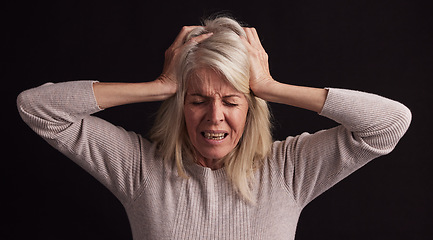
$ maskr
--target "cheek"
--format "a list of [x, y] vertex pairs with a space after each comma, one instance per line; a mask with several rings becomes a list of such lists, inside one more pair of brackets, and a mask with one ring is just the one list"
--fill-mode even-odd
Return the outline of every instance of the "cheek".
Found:
[[191, 138], [195, 133], [195, 129], [198, 127], [199, 121], [199, 119], [198, 112], [191, 109], [187, 107], [185, 107], [184, 110], [185, 124], [186, 122], [187, 131]]
[[231, 113], [228, 121], [227, 121], [233, 130], [238, 134], [238, 138], [240, 138], [243, 133], [246, 121], [247, 114], [247, 110], [239, 109], [236, 111]]

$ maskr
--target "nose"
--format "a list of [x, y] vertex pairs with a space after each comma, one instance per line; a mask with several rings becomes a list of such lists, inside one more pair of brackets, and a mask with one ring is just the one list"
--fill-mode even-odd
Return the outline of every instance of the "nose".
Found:
[[223, 108], [222, 104], [217, 102], [213, 102], [213, 103], [209, 105], [209, 107], [206, 118], [207, 122], [209, 122], [213, 124], [219, 124], [219, 123], [224, 121], [224, 115]]

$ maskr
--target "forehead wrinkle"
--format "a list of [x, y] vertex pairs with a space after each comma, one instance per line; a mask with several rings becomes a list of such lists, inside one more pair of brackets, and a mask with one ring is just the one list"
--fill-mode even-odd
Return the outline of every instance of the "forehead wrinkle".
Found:
[[187, 89], [187, 94], [192, 95], [206, 97], [217, 96], [221, 98], [234, 97], [239, 97], [240, 93], [232, 86], [230, 84], [221, 74], [212, 70], [208, 69], [200, 69], [192, 74], [188, 82]]

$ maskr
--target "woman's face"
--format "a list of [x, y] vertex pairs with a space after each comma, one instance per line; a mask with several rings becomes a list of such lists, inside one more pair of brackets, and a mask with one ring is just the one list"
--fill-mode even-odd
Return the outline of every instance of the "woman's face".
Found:
[[221, 159], [234, 149], [243, 134], [248, 110], [248, 103], [246, 98], [243, 93], [239, 92], [226, 82], [223, 76], [210, 69], [201, 69], [196, 71], [192, 78], [188, 80], [187, 90], [185, 98], [184, 112], [187, 130], [191, 142], [194, 147], [198, 161], [203, 160], [214, 160]]

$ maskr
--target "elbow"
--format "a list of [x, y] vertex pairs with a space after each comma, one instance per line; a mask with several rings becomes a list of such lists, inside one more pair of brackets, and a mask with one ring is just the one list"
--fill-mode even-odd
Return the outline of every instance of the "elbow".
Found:
[[18, 95], [16, 101], [17, 107], [19, 112], [22, 117], [24, 113], [35, 113], [39, 110], [44, 108], [42, 103], [39, 100], [41, 96], [45, 94], [42, 90], [46, 86], [53, 84], [51, 83], [47, 83], [38, 87], [25, 90]]
[[409, 108], [398, 102], [393, 102], [396, 103], [388, 106], [387, 113], [384, 118], [383, 125], [378, 127], [377, 125], [363, 133], [357, 134], [358, 140], [362, 141], [364, 147], [367, 151], [372, 153], [377, 156], [386, 155], [393, 151], [397, 144], [407, 131], [410, 125], [412, 117], [412, 114]]
[[391, 128], [391, 131], [395, 132], [399, 140], [407, 131], [411, 123], [412, 118], [412, 114], [409, 108], [404, 105], [400, 103], [398, 103], [399, 107], [394, 111], [393, 122], [393, 124]]
[[29, 90], [24, 90], [26, 91], [21, 92], [18, 96], [16, 100], [17, 107], [18, 111], [22, 117], [23, 112], [25, 112], [25, 109], [28, 108], [31, 102], [29, 94]]
[[35, 113], [35, 102], [31, 88], [30, 90], [26, 90], [22, 92], [18, 95], [16, 100], [17, 108], [19, 114], [21, 118], [26, 124], [30, 126], [31, 119], [33, 119], [37, 118]]
[[379, 155], [385, 155], [389, 153], [394, 150], [400, 140], [408, 130], [412, 119], [412, 114], [409, 108], [404, 105], [400, 103], [397, 103], [397, 107], [393, 109], [392, 113], [388, 116], [388, 120], [390, 124], [384, 129], [379, 131], [378, 137], [374, 144], [375, 148], [382, 153]]

